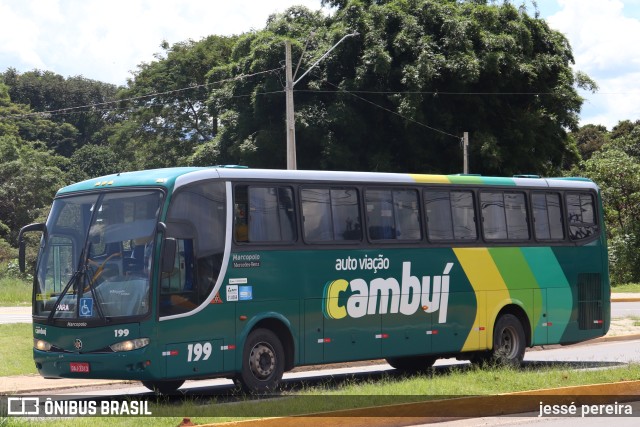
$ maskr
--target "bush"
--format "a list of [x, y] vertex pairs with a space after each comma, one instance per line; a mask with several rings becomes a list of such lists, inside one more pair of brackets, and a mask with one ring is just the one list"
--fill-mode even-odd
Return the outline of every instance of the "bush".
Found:
[[17, 249], [14, 248], [9, 245], [9, 243], [4, 240], [0, 238], [0, 262], [5, 262], [11, 259], [13, 259], [17, 257]]
[[610, 277], [612, 285], [621, 284], [640, 281], [640, 239], [634, 234], [625, 234], [612, 237], [609, 241], [609, 257]]

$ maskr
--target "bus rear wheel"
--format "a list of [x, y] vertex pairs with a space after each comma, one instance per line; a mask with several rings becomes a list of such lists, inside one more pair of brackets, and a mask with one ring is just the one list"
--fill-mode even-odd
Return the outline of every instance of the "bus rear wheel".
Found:
[[276, 334], [267, 329], [257, 329], [250, 333], [244, 346], [242, 364], [240, 375], [237, 379], [244, 391], [252, 393], [263, 393], [275, 390], [280, 382], [282, 378], [284, 370], [284, 351], [281, 343]]
[[180, 387], [184, 384], [185, 380], [167, 380], [163, 381], [142, 381], [143, 386], [156, 393], [163, 394], [169, 394], [173, 393]]
[[506, 366], [520, 366], [523, 360], [526, 347], [526, 341], [523, 326], [517, 317], [511, 314], [506, 314], [501, 316], [495, 324], [493, 338], [493, 349], [491, 353], [490, 361], [496, 364]]
[[416, 372], [424, 370], [430, 368], [435, 362], [437, 360], [436, 357], [430, 356], [410, 356], [406, 357], [402, 357], [390, 358], [386, 359], [387, 363], [397, 370], [412, 372]]

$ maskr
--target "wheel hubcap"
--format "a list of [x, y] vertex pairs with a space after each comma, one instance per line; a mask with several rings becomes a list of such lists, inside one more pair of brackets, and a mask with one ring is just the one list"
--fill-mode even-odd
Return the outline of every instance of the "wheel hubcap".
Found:
[[276, 362], [275, 357], [275, 353], [272, 347], [267, 343], [262, 342], [255, 345], [251, 351], [249, 363], [254, 376], [259, 379], [264, 379], [270, 376], [274, 371]]
[[518, 338], [516, 333], [512, 328], [508, 327], [503, 330], [501, 334], [500, 353], [508, 359], [514, 358], [516, 355], [517, 344]]

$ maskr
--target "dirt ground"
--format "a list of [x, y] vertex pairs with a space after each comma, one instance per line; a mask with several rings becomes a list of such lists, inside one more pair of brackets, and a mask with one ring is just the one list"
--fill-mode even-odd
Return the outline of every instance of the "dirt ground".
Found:
[[611, 319], [611, 326], [607, 336], [616, 336], [634, 334], [640, 334], [640, 319], [636, 317], [627, 317], [623, 318]]

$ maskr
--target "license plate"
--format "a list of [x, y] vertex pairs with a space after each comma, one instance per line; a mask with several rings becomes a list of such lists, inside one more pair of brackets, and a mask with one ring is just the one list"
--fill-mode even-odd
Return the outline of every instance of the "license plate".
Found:
[[70, 362], [70, 372], [75, 373], [89, 373], [90, 371], [90, 366], [88, 362]]

